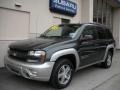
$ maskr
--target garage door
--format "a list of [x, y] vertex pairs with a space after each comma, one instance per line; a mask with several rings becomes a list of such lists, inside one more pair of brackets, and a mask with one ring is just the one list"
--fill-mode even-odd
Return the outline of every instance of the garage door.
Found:
[[4, 65], [4, 56], [5, 56], [7, 52], [8, 46], [10, 43], [16, 41], [16, 40], [20, 40], [25, 39], [29, 37], [29, 13], [25, 12], [24, 12], [13, 10], [8, 9], [0, 8], [0, 67], [3, 67]]
[[25, 12], [24, 12], [13, 10], [8, 9], [0, 8], [0, 40], [19, 40], [28, 38], [29, 34], [29, 13]]

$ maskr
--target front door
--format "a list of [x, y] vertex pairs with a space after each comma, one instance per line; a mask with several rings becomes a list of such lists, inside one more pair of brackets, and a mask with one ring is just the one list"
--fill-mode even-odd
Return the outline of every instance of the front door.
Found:
[[[99, 50], [98, 52], [98, 46], [96, 42], [97, 36], [96, 37], [95, 27], [93, 26], [86, 26], [84, 29], [80, 38], [81, 39], [80, 42], [78, 43], [80, 43], [78, 52], [80, 57], [80, 66], [83, 66], [91, 64], [97, 62], [98, 56], [97, 58], [98, 54]], [[86, 37], [84, 36], [90, 36], [93, 38], [86, 40], [82, 40], [82, 38]]]

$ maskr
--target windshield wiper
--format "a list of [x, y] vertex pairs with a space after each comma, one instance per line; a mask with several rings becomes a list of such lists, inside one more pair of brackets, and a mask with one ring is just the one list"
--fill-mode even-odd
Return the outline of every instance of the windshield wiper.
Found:
[[49, 36], [47, 37], [54, 38], [70, 38], [72, 37], [64, 36]]
[[50, 36], [42, 35], [39, 37], [51, 38], [70, 38], [72, 37], [64, 36]]

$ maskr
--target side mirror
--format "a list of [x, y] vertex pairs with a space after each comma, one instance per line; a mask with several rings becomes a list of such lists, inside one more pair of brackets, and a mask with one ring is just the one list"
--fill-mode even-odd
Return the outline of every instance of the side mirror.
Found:
[[79, 40], [84, 41], [93, 40], [93, 36], [91, 35], [86, 35]]

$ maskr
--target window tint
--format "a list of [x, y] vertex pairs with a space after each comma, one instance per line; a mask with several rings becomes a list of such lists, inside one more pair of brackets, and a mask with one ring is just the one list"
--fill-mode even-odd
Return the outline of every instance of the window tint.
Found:
[[98, 34], [98, 38], [101, 39], [106, 39], [106, 34], [105, 30], [101, 27], [96, 27], [97, 32]]
[[83, 32], [82, 34], [83, 38], [85, 35], [92, 35], [94, 40], [96, 39], [95, 28], [94, 26], [87, 26]]

